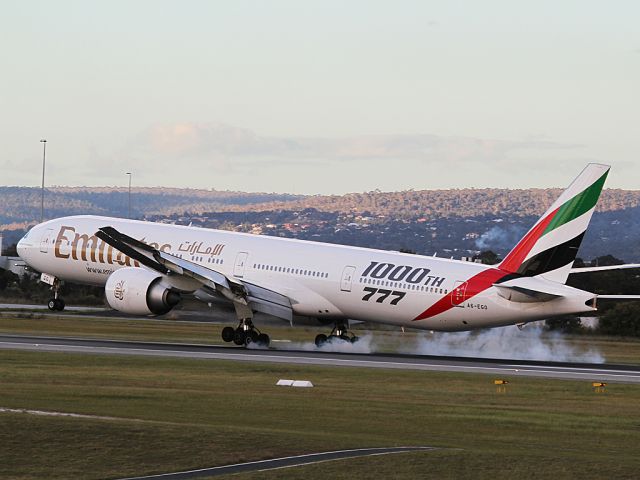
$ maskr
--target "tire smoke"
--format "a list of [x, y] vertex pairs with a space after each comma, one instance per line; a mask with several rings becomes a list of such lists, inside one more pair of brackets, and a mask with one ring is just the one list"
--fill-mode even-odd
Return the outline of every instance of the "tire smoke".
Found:
[[279, 350], [291, 350], [312, 351], [334, 353], [358, 353], [367, 354], [374, 353], [374, 335], [368, 332], [358, 337], [358, 341], [351, 343], [337, 339], [332, 341], [328, 341], [320, 347], [317, 347], [314, 342], [292, 342], [274, 347]]
[[437, 333], [419, 334], [411, 347], [399, 349], [399, 353], [426, 355], [434, 355], [529, 360], [569, 362], [604, 363], [605, 359], [597, 349], [591, 348], [583, 350], [571, 345], [566, 336], [560, 333], [546, 331], [543, 324], [539, 323], [528, 325], [521, 330], [513, 326], [504, 327], [478, 331], [447, 333]]

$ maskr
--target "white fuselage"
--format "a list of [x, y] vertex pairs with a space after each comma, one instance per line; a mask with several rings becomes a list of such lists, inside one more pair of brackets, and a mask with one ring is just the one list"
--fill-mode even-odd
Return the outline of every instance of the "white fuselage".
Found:
[[[594, 295], [559, 284], [567, 295], [548, 302], [522, 303], [507, 300], [490, 284], [482, 286], [475, 279], [484, 272], [495, 273], [496, 268], [474, 263], [386, 251], [208, 229], [94, 216], [73, 216], [48, 221], [33, 228], [18, 244], [18, 253], [33, 269], [73, 282], [97, 285], [104, 285], [109, 275], [118, 268], [137, 266], [135, 262], [94, 236], [100, 227], [110, 226], [127, 235], [142, 241], [162, 251], [238, 279], [268, 288], [290, 298], [294, 314], [329, 320], [342, 318], [377, 322], [438, 331], [454, 331], [523, 323], [555, 316], [594, 310], [584, 304]], [[469, 284], [462, 303], [446, 305], [446, 298], [465, 281]], [[418, 319], [424, 312], [439, 302], [438, 313]]]

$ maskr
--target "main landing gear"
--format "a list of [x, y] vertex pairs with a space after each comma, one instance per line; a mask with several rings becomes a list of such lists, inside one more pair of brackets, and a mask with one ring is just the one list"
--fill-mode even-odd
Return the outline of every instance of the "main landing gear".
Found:
[[222, 333], [222, 339], [227, 343], [232, 342], [239, 346], [247, 346], [254, 344], [264, 347], [269, 347], [270, 339], [267, 334], [261, 332], [252, 323], [253, 311], [247, 299], [247, 292], [243, 286], [237, 286], [230, 291], [226, 290], [222, 290], [224, 296], [229, 299], [232, 300], [239, 323], [237, 328], [227, 327], [223, 328]]
[[359, 338], [354, 334], [348, 330], [348, 326], [344, 323], [336, 323], [330, 335], [321, 334], [317, 335], [315, 339], [315, 343], [317, 347], [321, 347], [327, 343], [342, 342], [353, 343], [357, 342]]
[[268, 347], [270, 342], [270, 337], [265, 333], [260, 332], [252, 323], [251, 319], [243, 319], [237, 328], [235, 328], [228, 326], [222, 329], [222, 339], [226, 342], [232, 342], [239, 346], [242, 345], [247, 346], [253, 343], [263, 347]]

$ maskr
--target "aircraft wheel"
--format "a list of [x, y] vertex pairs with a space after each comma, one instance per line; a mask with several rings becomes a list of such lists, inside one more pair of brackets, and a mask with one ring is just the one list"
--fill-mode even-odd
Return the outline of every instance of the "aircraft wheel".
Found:
[[341, 334], [339, 338], [343, 341], [346, 342], [351, 343], [351, 339], [345, 334]]
[[223, 341], [227, 342], [231, 342], [234, 341], [235, 333], [235, 329], [229, 326], [223, 328], [221, 336], [222, 336]]
[[266, 347], [268, 347], [270, 343], [270, 338], [267, 334], [263, 333], [262, 333], [257, 336], [257, 338], [256, 342], [260, 345]]
[[351, 343], [357, 343], [355, 342], [359, 341], [359, 337], [358, 337], [354, 335], [351, 339], [350, 338]]
[[61, 298], [59, 298], [55, 301], [57, 301], [57, 308], [55, 308], [59, 311], [63, 311], [65, 307], [65, 303], [63, 299]]
[[258, 341], [259, 335], [255, 330], [250, 330], [246, 332], [245, 333], [245, 345], [247, 346], [252, 343], [256, 343]]
[[318, 334], [315, 338], [315, 345], [318, 347], [320, 347], [324, 345], [327, 341], [327, 336], [324, 334]]
[[246, 334], [244, 330], [240, 328], [235, 330], [234, 334], [234, 338], [233, 340], [236, 345], [244, 345], [245, 343], [246, 338]]
[[53, 311], [57, 310], [57, 299], [53, 298], [48, 301], [47, 305], [49, 309], [49, 310]]

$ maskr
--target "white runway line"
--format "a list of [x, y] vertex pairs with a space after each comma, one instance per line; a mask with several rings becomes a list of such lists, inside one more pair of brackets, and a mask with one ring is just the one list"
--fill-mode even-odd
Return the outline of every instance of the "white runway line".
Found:
[[119, 480], [181, 479], [234, 474], [234, 473], [264, 471], [295, 467], [358, 457], [386, 455], [397, 453], [437, 450], [436, 447], [419, 446], [421, 447], [380, 447], [353, 449], [324, 452], [284, 457], [273, 459], [256, 461], [206, 468], [171, 473], [123, 478]]
[[113, 417], [81, 414], [61, 412], [47, 411], [24, 409], [16, 409], [12, 408], [0, 407], [0, 413], [9, 413], [26, 414], [42, 416], [67, 417], [89, 419], [112, 420], [122, 420], [121, 418]]

